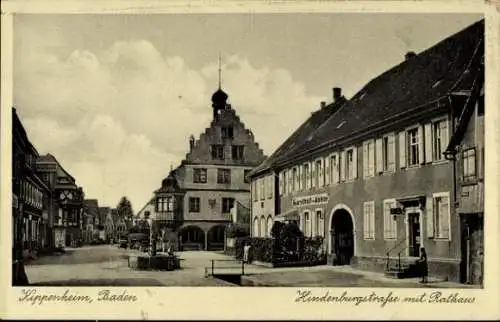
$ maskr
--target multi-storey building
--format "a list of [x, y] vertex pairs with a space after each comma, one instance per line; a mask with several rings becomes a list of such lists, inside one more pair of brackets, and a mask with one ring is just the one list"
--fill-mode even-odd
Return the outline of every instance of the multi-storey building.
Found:
[[24, 271], [23, 260], [25, 253], [34, 252], [50, 246], [50, 205], [51, 193], [47, 186], [41, 179], [36, 170], [36, 160], [38, 157], [38, 153], [36, 149], [29, 140], [25, 130], [15, 108], [12, 108], [12, 210], [13, 242], [12, 246], [13, 278], [13, 285], [19, 285], [27, 282]]
[[99, 238], [98, 226], [99, 224], [99, 211], [98, 200], [94, 199], [85, 199], [83, 206], [83, 232], [82, 234], [84, 243], [89, 243], [94, 240]]
[[[462, 93], [467, 99], [466, 106], [457, 120], [457, 125], [447, 149], [446, 153], [455, 166], [454, 179], [456, 183], [453, 190], [456, 200], [457, 213], [460, 221], [460, 236], [461, 254], [460, 281], [469, 284], [482, 284], [484, 273], [484, 175], [485, 156], [484, 99], [484, 80], [479, 78], [476, 85], [471, 92]], [[485, 77], [482, 70], [478, 77]]]
[[403, 264], [413, 263], [418, 257], [423, 246], [427, 251], [430, 274], [458, 282], [462, 265], [460, 223], [455, 206], [457, 199], [455, 194], [454, 165], [444, 154], [459, 118], [468, 103], [476, 98], [471, 94], [482, 80], [481, 63], [484, 51], [484, 22], [480, 21], [418, 54], [408, 52], [404, 61], [371, 81], [323, 123], [309, 132], [306, 140], [297, 140], [298, 146], [289, 153], [278, 153], [269, 165], [253, 175], [255, 179], [272, 174], [278, 178], [276, 193], [279, 197], [276, 219], [296, 220], [306, 236], [325, 235], [325, 244], [331, 264], [354, 264], [361, 268], [383, 271], [392, 260], [400, 259]]
[[36, 162], [38, 170], [42, 179], [48, 186], [52, 194], [52, 210], [54, 241], [56, 247], [75, 247], [82, 241], [83, 221], [83, 204], [84, 194], [82, 188], [77, 186], [75, 178], [68, 173], [54, 156], [49, 153], [38, 158]]
[[[268, 158], [250, 173], [252, 184], [252, 199], [251, 208], [252, 218], [251, 235], [255, 237], [270, 237], [270, 233], [276, 214], [281, 214], [281, 206], [279, 198], [275, 198], [277, 193], [288, 186], [288, 190], [299, 190], [300, 180], [295, 188], [293, 179], [299, 175], [299, 168], [294, 168], [287, 171], [282, 171], [278, 174], [274, 167], [274, 163], [280, 158], [291, 155], [305, 142], [310, 139], [311, 134], [329, 118], [337, 112], [345, 104], [346, 100], [342, 95], [341, 88], [335, 87], [333, 90], [333, 102], [329, 104], [325, 102], [321, 102], [319, 110], [313, 112], [307, 120]], [[294, 215], [294, 210], [285, 216], [297, 221], [298, 217]]]
[[192, 135], [189, 141], [189, 151], [180, 166], [170, 172], [169, 176], [163, 180], [160, 188], [154, 192], [154, 211], [151, 215], [159, 232], [163, 238], [170, 240], [172, 245], [184, 249], [223, 249], [225, 226], [232, 221], [230, 212], [236, 200], [243, 204], [249, 204], [250, 194], [250, 186], [247, 176], [250, 170], [263, 161], [265, 157], [255, 140], [251, 131], [244, 126], [234, 110], [227, 102], [228, 95], [219, 88], [212, 97], [213, 118], [210, 125], [196, 141]]

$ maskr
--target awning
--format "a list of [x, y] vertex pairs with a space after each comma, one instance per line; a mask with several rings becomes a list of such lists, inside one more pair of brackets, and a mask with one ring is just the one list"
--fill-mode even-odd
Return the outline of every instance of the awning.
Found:
[[281, 221], [279, 222], [288, 221], [293, 221], [291, 220], [299, 221], [300, 217], [299, 218], [299, 213], [297, 209], [293, 208], [281, 214], [275, 216], [275, 221]]

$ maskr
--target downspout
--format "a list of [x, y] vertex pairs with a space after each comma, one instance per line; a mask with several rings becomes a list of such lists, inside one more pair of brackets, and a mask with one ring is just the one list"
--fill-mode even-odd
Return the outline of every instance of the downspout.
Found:
[[[456, 185], [457, 177], [456, 165], [457, 159], [456, 155], [458, 153], [456, 145], [449, 154], [445, 154], [445, 159], [451, 161], [452, 161], [452, 185], [453, 209], [456, 210], [457, 206], [457, 183]], [[454, 133], [456, 125], [455, 124], [455, 116], [453, 112], [453, 102], [451, 96], [448, 96], [449, 106], [449, 114], [451, 126], [451, 133]]]

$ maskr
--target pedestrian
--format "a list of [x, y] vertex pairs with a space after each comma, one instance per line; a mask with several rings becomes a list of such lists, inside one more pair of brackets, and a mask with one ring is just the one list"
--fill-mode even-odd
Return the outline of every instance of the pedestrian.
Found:
[[420, 256], [419, 263], [419, 267], [421, 278], [421, 283], [427, 283], [428, 271], [427, 255], [424, 247], [423, 246], [420, 250], [421, 255]]
[[251, 245], [247, 242], [244, 243], [243, 252], [243, 262], [245, 263], [249, 263], [249, 256]]

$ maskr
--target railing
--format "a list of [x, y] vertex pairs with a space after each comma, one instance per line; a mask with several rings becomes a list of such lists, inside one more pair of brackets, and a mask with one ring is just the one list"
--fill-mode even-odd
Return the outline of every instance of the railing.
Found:
[[[210, 267], [205, 267], [205, 277], [212, 276], [219, 274], [232, 275], [241, 275], [241, 276], [245, 275], [245, 264], [243, 260], [225, 259], [216, 260], [212, 259]], [[228, 263], [232, 262], [235, 263], [234, 265], [216, 265], [217, 262], [222, 263]], [[236, 263], [238, 263], [237, 267]]]
[[[389, 270], [390, 262], [390, 256], [391, 252], [400, 247], [402, 243], [406, 241], [406, 238], [403, 238], [395, 245], [390, 249], [388, 250], [386, 254], [387, 258], [386, 263], [386, 270]], [[405, 248], [399, 251], [398, 254], [398, 269], [401, 270], [401, 254], [406, 248], [405, 246]]]

